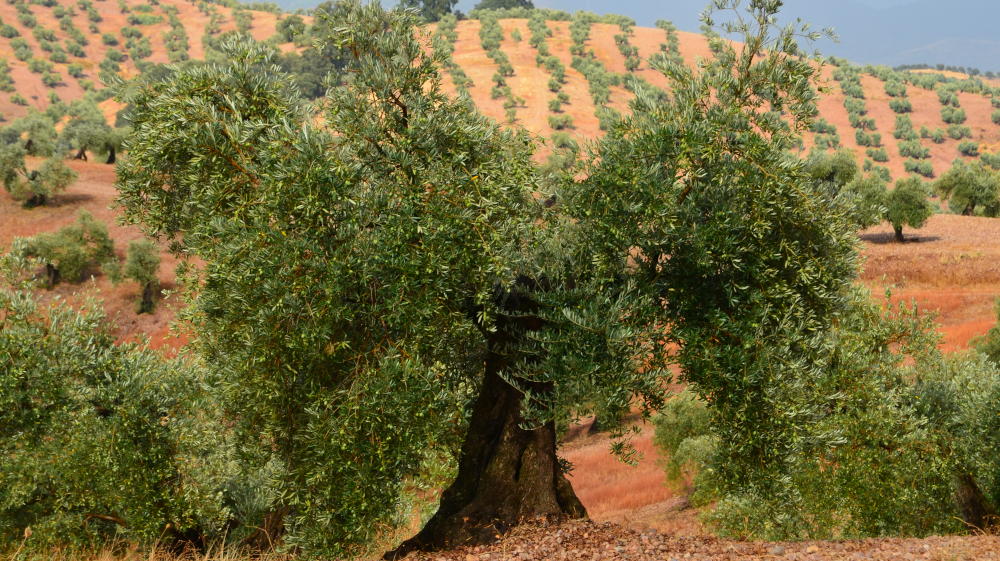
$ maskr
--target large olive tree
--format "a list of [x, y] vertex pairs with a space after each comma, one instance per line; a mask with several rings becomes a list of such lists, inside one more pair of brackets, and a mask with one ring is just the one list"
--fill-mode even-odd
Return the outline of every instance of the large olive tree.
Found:
[[[341, 5], [331, 38], [352, 58], [343, 84], [329, 91], [321, 120], [300, 103], [266, 48], [231, 41], [228, 62], [179, 69], [169, 80], [132, 85], [123, 92], [134, 130], [118, 181], [125, 216], [190, 260], [190, 310], [198, 350], [229, 378], [227, 401], [249, 466], [270, 465], [273, 504], [260, 524], [262, 543], [282, 535], [289, 545], [351, 554], [399, 519], [396, 505], [407, 482], [450, 453], [456, 474], [424, 529], [393, 553], [488, 540], [528, 518], [584, 515], [557, 455], [556, 421], [595, 412], [611, 418], [634, 406], [648, 413], [662, 405], [671, 359], [712, 409], [714, 429], [720, 434], [721, 474], [730, 495], [771, 494], [785, 511], [808, 484], [793, 478], [805, 473], [831, 475], [821, 451], [844, 442], [866, 449], [861, 435], [883, 414], [887, 432], [906, 432], [894, 401], [879, 402], [880, 376], [853, 382], [868, 367], [865, 338], [841, 357], [837, 330], [876, 320], [854, 313], [855, 238], [847, 207], [818, 187], [786, 150], [815, 114], [814, 65], [800, 56], [792, 28], [775, 33], [771, 24], [781, 2], [752, 1], [746, 23], [731, 30], [745, 35], [745, 47], [717, 45], [717, 58], [695, 73], [665, 58], [652, 63], [674, 83], [668, 100], [637, 98], [634, 115], [609, 132], [580, 183], [567, 178], [554, 194], [544, 192], [528, 136], [504, 129], [441, 92], [438, 55], [423, 50], [413, 15], [349, 1]], [[867, 504], [864, 496], [830, 510], [832, 521]], [[851, 461], [849, 445], [833, 461], [863, 472], [873, 464]]]

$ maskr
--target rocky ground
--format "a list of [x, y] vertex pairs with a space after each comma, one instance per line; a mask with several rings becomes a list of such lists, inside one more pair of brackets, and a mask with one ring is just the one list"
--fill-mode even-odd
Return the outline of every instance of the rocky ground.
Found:
[[650, 530], [640, 531], [609, 523], [600, 523], [587, 520], [554, 525], [541, 524], [518, 529], [494, 544], [431, 554], [410, 554], [407, 561], [530, 561], [542, 560], [621, 561], [755, 561], [759, 560], [792, 561], [983, 561], [1000, 560], [1000, 536], [958, 536], [917, 539], [874, 539], [854, 541], [762, 542], [743, 542], [704, 537], [675, 537]]

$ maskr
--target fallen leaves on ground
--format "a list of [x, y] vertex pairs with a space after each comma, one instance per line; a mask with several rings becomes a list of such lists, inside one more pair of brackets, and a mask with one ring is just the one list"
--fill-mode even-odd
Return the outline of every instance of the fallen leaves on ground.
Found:
[[1000, 536], [955, 536], [906, 539], [890, 538], [846, 541], [762, 542], [745, 542], [706, 537], [675, 537], [650, 530], [640, 531], [613, 524], [583, 520], [556, 524], [541, 523], [519, 527], [494, 544], [432, 553], [414, 553], [407, 557], [407, 561], [533, 561], [537, 560], [624, 561], [771, 561], [985, 561], [1000, 560]]

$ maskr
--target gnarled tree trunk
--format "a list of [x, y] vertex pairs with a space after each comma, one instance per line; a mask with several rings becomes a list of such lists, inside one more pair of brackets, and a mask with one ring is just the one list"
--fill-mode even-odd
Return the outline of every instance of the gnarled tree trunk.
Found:
[[114, 145], [108, 145], [108, 154], [106, 164], [112, 164], [116, 163], [116, 150]]
[[904, 238], [902, 226], [894, 226], [894, 233], [895, 241], [901, 243], [905, 242], [905, 238]]
[[54, 265], [50, 263], [46, 263], [45, 267], [46, 275], [47, 287], [50, 289], [60, 282], [60, 273], [58, 268]]
[[506, 382], [495, 372], [489, 372], [475, 404], [468, 433], [462, 451], [457, 478], [443, 493], [438, 511], [418, 534], [405, 542], [396, 550], [387, 554], [385, 559], [397, 559], [414, 550], [433, 550], [492, 541], [520, 522], [541, 517], [557, 518], [586, 516], [586, 512], [563, 473], [556, 455], [556, 435], [554, 423], [550, 422], [534, 430], [521, 428], [521, 393]]
[[996, 510], [979, 487], [973, 476], [967, 473], [963, 473], [958, 476], [957, 498], [964, 522], [971, 527], [981, 530], [985, 530], [999, 522]]
[[143, 287], [141, 299], [137, 314], [152, 313], [155, 308], [155, 299], [156, 287], [154, 282], [148, 282], [143, 284]]
[[[498, 321], [497, 330], [487, 336], [488, 347], [483, 384], [474, 404], [469, 426], [462, 448], [456, 480], [442, 494], [438, 511], [418, 534], [385, 555], [385, 559], [398, 559], [415, 550], [434, 550], [490, 542], [521, 522], [541, 518], [556, 519], [586, 517], [586, 512], [565, 476], [556, 453], [557, 438], [554, 421], [531, 430], [523, 428], [525, 420], [521, 412], [523, 394], [499, 375], [511, 364], [507, 352], [515, 346], [523, 333], [540, 327], [542, 321], [529, 315], [538, 308], [530, 299], [518, 294], [502, 295], [505, 311], [512, 312], [510, 319]], [[541, 384], [525, 383], [533, 392], [543, 393], [548, 389]]]

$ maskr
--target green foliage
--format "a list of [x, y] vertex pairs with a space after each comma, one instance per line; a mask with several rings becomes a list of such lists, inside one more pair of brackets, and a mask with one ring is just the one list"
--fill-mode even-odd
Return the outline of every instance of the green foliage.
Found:
[[866, 151], [866, 155], [874, 161], [876, 162], [883, 163], [888, 161], [889, 157], [888, 153], [885, 148], [867, 148]]
[[967, 126], [954, 124], [947, 127], [947, 135], [951, 138], [956, 140], [960, 140], [964, 138], [972, 138], [972, 133], [971, 129]]
[[894, 228], [898, 241], [903, 241], [902, 231], [904, 226], [911, 228], [920, 229], [933, 214], [933, 207], [928, 200], [929, 192], [927, 187], [923, 181], [915, 177], [910, 177], [896, 181], [894, 188], [889, 193], [886, 204], [887, 208], [886, 219]]
[[107, 46], [117, 46], [119, 43], [118, 38], [114, 34], [108, 33], [104, 33], [101, 37], [103, 44]]
[[160, 263], [159, 249], [151, 241], [143, 239], [132, 241], [129, 245], [122, 273], [124, 277], [133, 280], [139, 284], [142, 289], [142, 295], [137, 305], [137, 313], [152, 313], [155, 306], [156, 294], [159, 288], [158, 272]]
[[908, 159], [904, 161], [904, 170], [908, 173], [915, 173], [927, 178], [933, 178], [934, 174], [933, 167], [930, 161], [926, 159], [920, 160]]
[[37, 258], [46, 265], [48, 272], [48, 282], [49, 288], [63, 280], [70, 282], [81, 282], [87, 272], [104, 264], [114, 258], [114, 247], [104, 224], [94, 219], [89, 212], [81, 210], [75, 222], [55, 232], [41, 234], [23, 241], [18, 249], [24, 256]]
[[908, 113], [912, 112], [912, 103], [907, 99], [890, 99], [889, 104], [890, 108], [893, 112], [901, 114]]
[[164, 538], [193, 534], [221, 540], [232, 515], [222, 493], [248, 487], [232, 476], [231, 447], [227, 442], [211, 380], [205, 369], [178, 360], [165, 362], [159, 355], [132, 344], [119, 344], [95, 303], [77, 312], [59, 300], [48, 306], [40, 305], [29, 290], [5, 286], [0, 287], [0, 432], [0, 539], [7, 543], [24, 543], [27, 549], [43, 552], [72, 543], [82, 547], [99, 547], [119, 540], [150, 546]]
[[664, 466], [668, 481], [681, 484], [691, 483], [695, 491], [694, 505], [703, 504], [713, 497], [713, 483], [710, 476], [716, 450], [718, 445], [716, 436], [712, 435], [710, 412], [705, 402], [689, 390], [685, 390], [668, 402], [662, 412], [652, 419], [655, 429], [654, 444], [667, 459]]
[[915, 130], [914, 130], [912, 121], [908, 115], [900, 115], [896, 117], [895, 126], [893, 133], [894, 138], [902, 140], [916, 141], [918, 137]]
[[905, 82], [897, 80], [886, 81], [884, 88], [887, 95], [896, 98], [905, 98], [907, 95], [907, 91]]
[[415, 9], [426, 22], [436, 22], [442, 17], [451, 13], [458, 0], [400, 0], [399, 5], [406, 8]]
[[878, 133], [867, 133], [861, 129], [855, 130], [855, 140], [858, 145], [864, 147], [879, 147], [882, 145], [881, 140], [881, 135]]
[[476, 10], [500, 10], [521, 8], [531, 10], [535, 9], [532, 0], [482, 0], [473, 8]]
[[836, 127], [824, 119], [820, 118], [814, 122], [810, 128], [811, 131], [821, 134], [825, 134], [836, 135], [837, 131]]
[[854, 155], [848, 150], [839, 150], [832, 154], [812, 152], [804, 164], [804, 168], [817, 192], [823, 193], [840, 207], [847, 209], [848, 219], [860, 229], [879, 223], [884, 213], [885, 184], [875, 176], [860, 176]]
[[564, 115], [549, 115], [548, 120], [549, 126], [553, 129], [558, 131], [573, 128], [573, 120], [571, 116], [563, 114]]
[[930, 149], [924, 146], [917, 140], [902, 140], [898, 145], [900, 155], [905, 158], [922, 159], [930, 158]]
[[295, 42], [298, 38], [306, 33], [307, 27], [302, 17], [296, 14], [290, 14], [279, 21], [276, 25], [276, 34], [281, 38], [282, 42]]
[[958, 159], [934, 184], [934, 189], [942, 198], [947, 200], [952, 211], [965, 215], [979, 214], [994, 217], [1000, 214], [1000, 172], [981, 162], [967, 162]]
[[979, 143], [972, 141], [963, 141], [959, 143], [958, 148], [959, 153], [964, 156], [971, 157], [978, 157], [980, 154]]
[[946, 124], [957, 125], [964, 124], [967, 118], [964, 109], [948, 106], [941, 109], [941, 118]]

